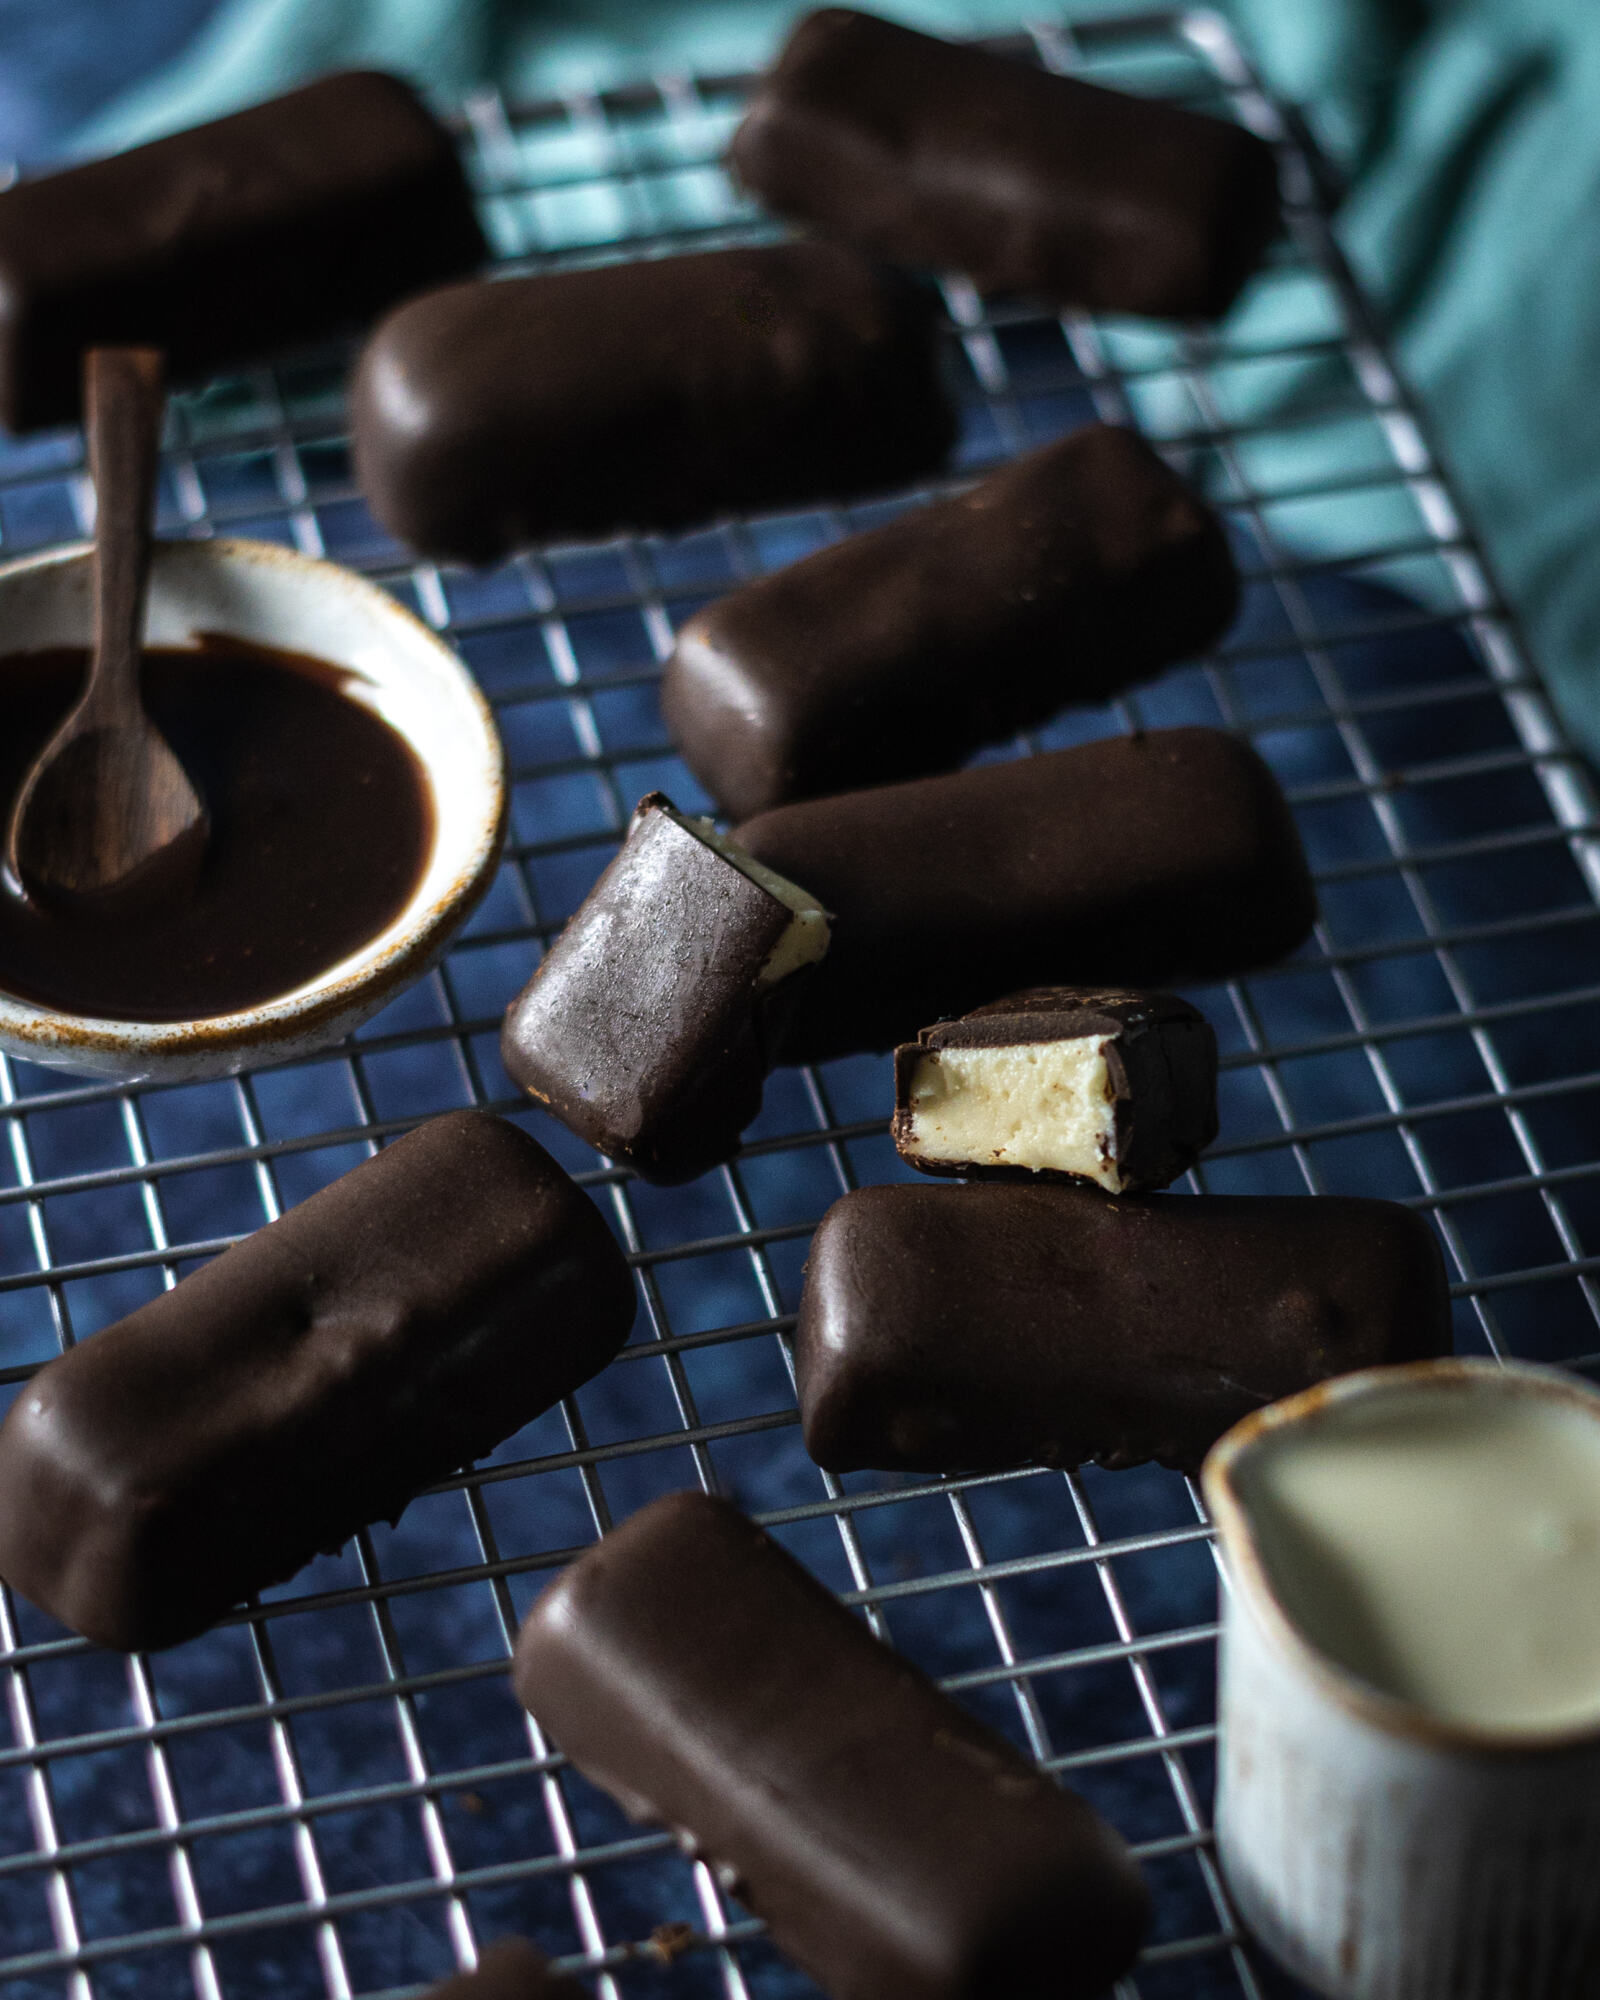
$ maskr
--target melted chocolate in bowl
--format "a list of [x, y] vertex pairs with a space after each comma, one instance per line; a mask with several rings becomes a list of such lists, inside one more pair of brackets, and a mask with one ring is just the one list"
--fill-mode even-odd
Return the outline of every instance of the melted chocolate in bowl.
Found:
[[[423, 873], [434, 838], [434, 808], [426, 774], [410, 747], [381, 717], [343, 692], [354, 675], [328, 662], [215, 634], [199, 634], [194, 647], [147, 649], [143, 669], [144, 702], [206, 801], [213, 827], [199, 881], [183, 902], [122, 918], [54, 911], [0, 889], [0, 987], [19, 998], [87, 1017], [153, 1022], [200, 1019], [244, 1009], [292, 991], [340, 962], [384, 929], [406, 905]], [[0, 805], [6, 824], [27, 769], [80, 692], [89, 658], [83, 647], [61, 647], [0, 657]]]

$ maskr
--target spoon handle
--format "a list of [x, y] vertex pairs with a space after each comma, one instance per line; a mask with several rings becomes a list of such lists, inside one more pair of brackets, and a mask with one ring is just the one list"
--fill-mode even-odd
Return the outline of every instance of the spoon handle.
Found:
[[130, 713], [137, 705], [140, 646], [152, 536], [151, 516], [164, 404], [162, 352], [145, 348], [96, 348], [84, 360], [89, 465], [97, 500], [94, 566], [94, 654], [84, 706]]

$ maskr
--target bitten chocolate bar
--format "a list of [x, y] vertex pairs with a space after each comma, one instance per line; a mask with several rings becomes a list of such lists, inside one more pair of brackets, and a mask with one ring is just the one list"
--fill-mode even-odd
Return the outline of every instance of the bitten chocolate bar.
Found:
[[828, 915], [803, 889], [773, 873], [704, 821], [681, 816], [661, 794], [642, 800], [623, 846], [508, 1011], [501, 1038], [501, 1055], [511, 1079], [596, 1149], [656, 1182], [688, 1180], [733, 1154], [743, 1127], [756, 1115], [781, 1023], [807, 972], [829, 948]]
[[627, 1337], [635, 1302], [626, 1263], [595, 1207], [531, 1138], [500, 1119], [463, 1111], [432, 1120], [35, 1375], [0, 1426], [0, 1577], [89, 1640], [121, 1649], [166, 1647], [203, 1631], [248, 1593], [280, 1580], [375, 1520], [396, 1519], [420, 1488], [476, 1458], [601, 1369]]
[[1237, 575], [1220, 523], [1138, 436], [1124, 429], [1094, 425], [1007, 465], [970, 489], [832, 546], [715, 601], [685, 624], [663, 678], [662, 711], [688, 766], [725, 811], [740, 818], [795, 800], [951, 769], [975, 749], [1039, 722], [1067, 703], [1097, 701], [1208, 645], [1229, 623], [1237, 600]]
[[829, 7], [799, 23], [734, 139], [730, 160], [739, 179], [773, 209], [899, 263], [968, 273], [982, 290], [1028, 292], [1065, 305], [1167, 318], [1214, 317], [1224, 313], [1258, 263], [1278, 224], [1276, 169], [1269, 147], [1240, 127], [1146, 98], [1129, 96], [929, 36], [870, 15]]
[[335, 74], [262, 105], [115, 156], [21, 183], [0, 194], [0, 419], [15, 432], [69, 420], [78, 414], [82, 353], [96, 344], [162, 347], [172, 380], [197, 379], [221, 367], [365, 322], [406, 294], [471, 270], [487, 252], [452, 139], [402, 80], [375, 71]]
[[651, 1503], [572, 1565], [532, 1608], [518, 1640], [513, 1673], [515, 1692], [578, 1767], [637, 1819], [665, 1823], [714, 1868], [723, 1886], [767, 1922], [774, 1942], [837, 2000], [1081, 2000], [1106, 1988], [1131, 1964], [1147, 1915], [1147, 1895], [1123, 1844], [1078, 1797], [1062, 1789], [885, 1646], [770, 1539], [725, 1502], [681, 1492]]
[[835, 916], [829, 954], [797, 999], [781, 1045], [784, 1061], [811, 1060], [908, 1041], [925, 1025], [1005, 993], [1044, 983], [1148, 985], [1233, 975], [1282, 957], [1303, 941], [1315, 918], [1315, 898], [1291, 814], [1269, 770], [1247, 745], [1218, 731], [1194, 727], [1109, 739], [1047, 755], [782, 807], [741, 824], [734, 836], [759, 862], [804, 885]]
[[902, 1159], [928, 1174], [965, 1177], [1061, 1179], [1093, 1183], [1111, 1194], [1161, 1188], [1191, 1168], [1217, 1131], [1215, 1034], [1198, 1010], [1172, 995], [1055, 987], [1028, 990], [929, 1029], [896, 1051], [893, 1138]]
[[533, 1945], [518, 1937], [503, 1937], [482, 1951], [476, 1969], [447, 1979], [430, 1988], [424, 2000], [590, 2000], [586, 1990], [575, 1981], [551, 1971], [545, 1958]]
[[725, 511], [848, 496], [895, 485], [942, 464], [955, 430], [940, 378], [934, 301], [909, 282], [834, 246], [801, 243], [635, 262], [442, 289], [401, 307], [378, 328], [361, 358], [352, 393], [356, 474], [374, 512], [394, 535], [424, 553], [482, 563], [543, 537], [684, 526]]
[[1451, 1348], [1449, 1300], [1441, 1254], [1428, 1224], [1397, 1202], [1337, 1197], [1160, 1196], [1111, 1198], [1091, 1189], [989, 1184], [954, 1188], [906, 1184], [860, 1189], [832, 1205], [812, 1239], [796, 1336], [798, 1390], [807, 1449], [824, 1469], [980, 1470], [1033, 1462], [1069, 1468], [1090, 1460], [1117, 1467], [1152, 1459], [1192, 1474], [1217, 1437], [1252, 1410], [1348, 1370], [1439, 1356]]

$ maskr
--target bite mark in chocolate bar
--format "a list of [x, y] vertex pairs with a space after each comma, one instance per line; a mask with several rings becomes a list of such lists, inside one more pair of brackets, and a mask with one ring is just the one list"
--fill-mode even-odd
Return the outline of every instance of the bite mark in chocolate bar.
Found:
[[732, 1155], [744, 1126], [756, 1115], [780, 1024], [806, 972], [829, 948], [829, 916], [806, 891], [768, 868], [706, 822], [681, 815], [658, 793], [641, 801], [624, 844], [510, 1008], [501, 1034], [501, 1056], [511, 1078], [591, 1146], [656, 1182], [686, 1181]]
[[202, 1632], [247, 1594], [278, 1581], [371, 1522], [396, 1519], [421, 1488], [475, 1459], [599, 1371], [624, 1342], [634, 1315], [634, 1290], [625, 1260], [594, 1205], [531, 1138], [499, 1118], [461, 1111], [428, 1122], [122, 1320], [45, 1366], [23, 1390], [0, 1429], [0, 1577], [91, 1641], [122, 1649], [166, 1647]]
[[896, 1051], [893, 1138], [902, 1159], [930, 1175], [1084, 1180], [1113, 1193], [1162, 1187], [1188, 1170], [1217, 1133], [1215, 1035], [1199, 1011], [1173, 995], [1051, 986], [1024, 992], [929, 1029]]
[[529, 1941], [508, 1935], [482, 1950], [475, 1970], [453, 1976], [431, 1987], [423, 2000], [590, 2000], [586, 1990], [577, 1982], [552, 1971], [543, 1955]]
[[351, 394], [356, 475], [376, 516], [397, 538], [426, 553], [482, 563], [544, 537], [685, 526], [722, 512], [854, 495], [893, 486], [942, 464], [956, 425], [941, 384], [934, 301], [906, 280], [833, 245], [798, 243], [616, 264], [445, 288], [405, 304], [380, 325], [362, 355]]
[[1315, 918], [1315, 897], [1293, 817], [1269, 769], [1248, 745], [1219, 731], [1192, 727], [1107, 739], [1063, 751], [781, 807], [739, 825], [733, 836], [763, 863], [805, 886], [835, 917], [829, 954], [797, 996], [782, 1042], [783, 1061], [813, 1060], [906, 1042], [929, 1022], [963, 1013], [997, 995], [1049, 982], [1152, 986], [1230, 976], [1281, 958], [1304, 940]]
[[70, 420], [78, 414], [82, 353], [94, 345], [152, 345], [165, 350], [169, 378], [195, 381], [223, 367], [365, 322], [401, 297], [474, 268], [488, 254], [454, 142], [402, 79], [377, 72], [348, 72], [324, 78], [272, 101], [118, 155], [22, 182], [0, 194], [0, 421], [15, 432]]
[[963, 492], [831, 546], [715, 601], [685, 624], [662, 680], [662, 711], [687, 764], [725, 811], [740, 818], [792, 801], [952, 768], [972, 751], [1043, 720], [1066, 703], [1097, 701], [1210, 644], [1234, 614], [1238, 578], [1220, 523], [1143, 440], [1128, 430], [1097, 424], [1018, 459]]
[[731, 163], [742, 183], [774, 209], [899, 263], [968, 273], [982, 291], [1022, 291], [1066, 305], [1168, 318], [1217, 317], [1231, 304], [1279, 226], [1275, 162], [1265, 142], [1240, 127], [1147, 98], [1125, 95], [850, 10], [828, 7], [798, 24], [733, 140]]
[[577, 1766], [636, 1819], [664, 1823], [714, 1868], [722, 1885], [768, 1923], [773, 1942], [840, 2000], [1086, 2000], [1110, 1985], [1134, 1958], [1149, 1901], [1124, 1844], [1098, 1817], [876, 1639], [782, 1549], [725, 1502], [681, 1492], [652, 1502], [570, 1567], [533, 1607], [518, 1638], [513, 1673], [515, 1692]]
[[864, 1188], [833, 1204], [812, 1239], [796, 1335], [797, 1384], [807, 1450], [834, 1473], [866, 1468], [944, 1473], [1035, 1463], [1070, 1468], [1091, 1460], [1118, 1467], [1153, 1459], [1193, 1474], [1214, 1440], [1249, 1412], [1338, 1373], [1443, 1355], [1452, 1345], [1449, 1297], [1440, 1249], [1426, 1222], [1396, 1202], [1342, 1197], [1111, 1196], [1068, 1186], [983, 1183], [959, 1188], [909, 1184]]

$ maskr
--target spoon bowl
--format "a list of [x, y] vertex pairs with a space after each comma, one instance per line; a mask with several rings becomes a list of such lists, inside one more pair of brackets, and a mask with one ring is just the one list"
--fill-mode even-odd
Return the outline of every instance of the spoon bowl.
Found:
[[195, 880], [205, 851], [208, 821], [186, 773], [160, 731], [143, 714], [114, 726], [70, 726], [47, 745], [17, 800], [7, 861], [9, 879], [34, 899], [92, 907], [103, 904], [125, 913], [180, 898]]

